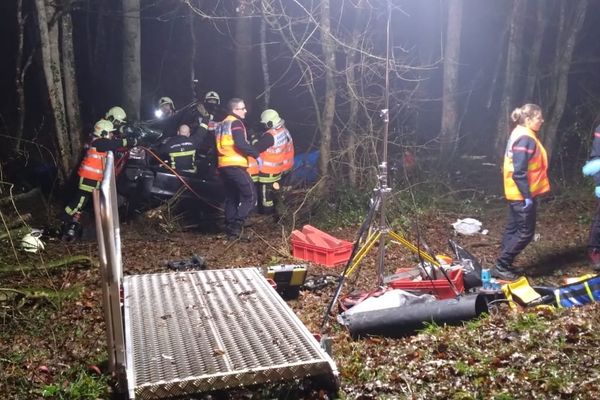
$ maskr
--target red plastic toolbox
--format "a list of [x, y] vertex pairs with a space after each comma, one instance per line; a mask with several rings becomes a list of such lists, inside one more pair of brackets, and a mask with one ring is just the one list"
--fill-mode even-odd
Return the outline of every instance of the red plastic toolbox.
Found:
[[293, 231], [291, 237], [292, 251], [292, 255], [297, 258], [332, 267], [347, 262], [350, 257], [353, 246], [351, 242], [346, 241], [335, 238], [309, 225], [305, 225], [301, 231]]
[[[440, 299], [447, 299], [456, 297], [456, 294], [451, 287], [450, 284], [446, 278], [442, 276], [441, 279], [416, 281], [408, 280], [395, 280], [388, 283], [388, 285], [394, 288], [410, 291], [416, 291], [422, 293], [429, 293], [434, 295]], [[459, 293], [464, 292], [463, 269], [456, 269], [448, 272], [448, 275], [450, 279]]]

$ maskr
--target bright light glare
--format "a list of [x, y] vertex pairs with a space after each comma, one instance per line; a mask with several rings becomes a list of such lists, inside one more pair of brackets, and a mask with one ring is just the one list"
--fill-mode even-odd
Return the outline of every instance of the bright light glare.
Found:
[[154, 112], [156, 118], [160, 118], [163, 117], [164, 114], [162, 110], [158, 109]]

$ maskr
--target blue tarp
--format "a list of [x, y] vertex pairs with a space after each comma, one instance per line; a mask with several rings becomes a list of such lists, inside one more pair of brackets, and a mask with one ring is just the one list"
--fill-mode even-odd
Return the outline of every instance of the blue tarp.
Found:
[[294, 166], [291, 171], [287, 174], [286, 183], [293, 186], [310, 184], [316, 182], [318, 178], [318, 170], [319, 150], [314, 150], [316, 151], [298, 154], [294, 158]]

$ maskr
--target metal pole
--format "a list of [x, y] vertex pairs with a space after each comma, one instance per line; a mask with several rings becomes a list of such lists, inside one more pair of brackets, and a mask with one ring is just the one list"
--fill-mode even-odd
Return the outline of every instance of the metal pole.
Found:
[[387, 183], [388, 179], [387, 172], [388, 148], [389, 124], [389, 69], [390, 47], [391, 5], [388, 1], [388, 17], [386, 31], [386, 54], [385, 77], [385, 107], [380, 114], [384, 122], [383, 131], [383, 158], [379, 168], [380, 219], [379, 227], [381, 234], [379, 244], [379, 251], [377, 269], [377, 282], [379, 286], [383, 286], [384, 278], [385, 246], [387, 237], [388, 229], [386, 221], [385, 209], [386, 203], [386, 197], [390, 190]]

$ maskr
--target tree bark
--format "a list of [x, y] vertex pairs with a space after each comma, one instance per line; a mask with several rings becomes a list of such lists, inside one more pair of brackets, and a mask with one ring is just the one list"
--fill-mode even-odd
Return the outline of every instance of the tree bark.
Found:
[[[551, 111], [549, 120], [544, 127], [543, 141], [549, 157], [550, 158], [556, 145], [558, 128], [561, 119], [564, 112], [568, 91], [568, 76], [577, 37], [583, 25], [588, 4], [588, 0], [577, 0], [576, 7], [571, 19], [566, 21], [565, 26], [560, 28], [564, 35], [559, 35], [559, 41], [557, 41], [557, 58], [554, 63], [557, 67], [557, 74], [554, 78], [557, 83], [556, 89], [554, 106]], [[561, 13], [567, 12], [563, 2], [561, 5]]]
[[123, 52], [122, 56], [123, 64], [123, 104], [129, 120], [139, 120], [140, 116], [141, 94], [141, 73], [140, 52], [141, 44], [140, 21], [140, 0], [123, 0], [122, 6], [123, 14]]
[[443, 61], [444, 65], [443, 80], [442, 114], [440, 136], [440, 150], [441, 160], [449, 160], [453, 157], [456, 150], [459, 137], [458, 126], [458, 87], [460, 52], [460, 42], [462, 22], [462, 10], [463, 4], [462, 0], [448, 0], [448, 17], [446, 35], [446, 43]]
[[[323, 55], [323, 59], [325, 64], [325, 87], [323, 111], [320, 127], [321, 134], [319, 167], [323, 177], [327, 177], [331, 158], [331, 146], [332, 128], [335, 111], [336, 99], [336, 90], [334, 73], [336, 69], [335, 54], [335, 45], [331, 36], [330, 5], [329, 0], [323, 0], [321, 4], [320, 15], [320, 31]], [[320, 189], [325, 189], [324, 184]]]
[[509, 130], [509, 117], [511, 110], [518, 106], [515, 102], [517, 97], [516, 90], [516, 84], [518, 81], [522, 63], [522, 51], [525, 21], [524, 17], [526, 10], [526, 0], [514, 0], [511, 13], [507, 54], [506, 60], [504, 81], [500, 104], [499, 115], [497, 123], [496, 136], [494, 148], [496, 149], [495, 154], [498, 158], [503, 154]]
[[[268, 55], [267, 46], [267, 25], [265, 17], [263, 12], [263, 18], [261, 18], [260, 33], [260, 45], [261, 65], [262, 69], [264, 90], [263, 95], [263, 104], [265, 109], [269, 108], [271, 88], [269, 69]], [[261, 8], [264, 10], [265, 7], [264, 0]]]
[[251, 96], [250, 84], [251, 66], [250, 62], [253, 58], [251, 53], [252, 39], [252, 26], [250, 18], [248, 16], [250, 12], [250, 6], [243, 0], [238, 0], [237, 13], [237, 18], [235, 22], [235, 46], [236, 44], [234, 74], [235, 90], [234, 97], [240, 97], [249, 103]]
[[534, 33], [532, 40], [531, 50], [529, 56], [529, 61], [527, 71], [527, 77], [524, 92], [524, 98], [526, 102], [534, 103], [538, 104], [540, 100], [536, 100], [534, 94], [538, 77], [538, 69], [544, 35], [546, 31], [547, 21], [544, 11], [546, 8], [545, 0], [537, 0], [534, 4], [536, 11], [536, 21]]
[[73, 38], [72, 21], [70, 12], [66, 12], [62, 16], [61, 20], [62, 24], [61, 46], [62, 54], [62, 70], [64, 82], [65, 107], [70, 141], [70, 170], [76, 167], [79, 160], [82, 147], [81, 141], [82, 137], [82, 128], [79, 104], [80, 104], [76, 76], [76, 70], [73, 46]]
[[16, 154], [19, 152], [24, 129], [25, 115], [25, 102], [24, 79], [26, 68], [23, 67], [24, 35], [25, 22], [23, 17], [22, 4], [22, 0], [17, 0], [17, 8], [16, 12], [17, 26], [17, 52], [15, 66], [15, 83], [17, 98], [17, 107], [18, 119], [17, 130], [15, 133], [15, 140], [13, 144], [13, 150]]
[[58, 46], [58, 30], [56, 22], [50, 27], [48, 23], [48, 16], [54, 16], [56, 12], [53, 2], [46, 4], [45, 0], [35, 0], [40, 38], [41, 56], [41, 60], [48, 92], [52, 117], [56, 134], [58, 160], [59, 182], [64, 183], [70, 171], [70, 156], [71, 152], [70, 143], [66, 122], [65, 113], [63, 89]]

